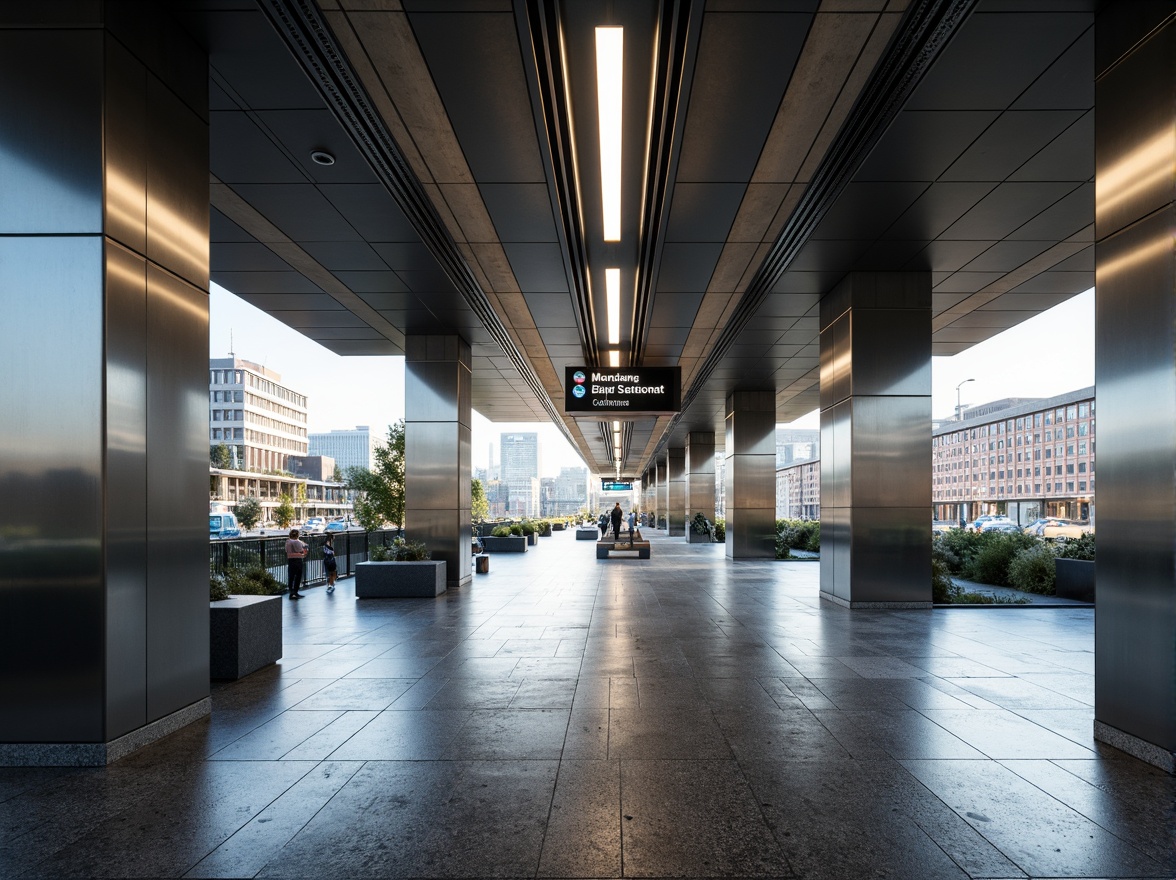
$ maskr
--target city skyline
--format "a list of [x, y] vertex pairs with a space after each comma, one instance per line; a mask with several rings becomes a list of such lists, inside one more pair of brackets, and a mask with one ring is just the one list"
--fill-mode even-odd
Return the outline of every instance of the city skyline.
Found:
[[[383, 437], [388, 426], [404, 416], [404, 357], [340, 357], [213, 283], [210, 296], [210, 357], [225, 357], [232, 346], [237, 354], [281, 372], [284, 382], [309, 398], [308, 429], [317, 433], [367, 423]], [[956, 386], [971, 378], [959, 391], [965, 407], [1007, 397], [1048, 397], [1094, 384], [1094, 293], [1092, 288], [957, 355], [932, 358], [932, 418], [947, 419], [956, 411]], [[493, 423], [474, 410], [472, 430], [472, 468], [488, 467], [488, 446], [503, 433], [536, 431], [542, 453], [540, 477], [557, 476], [563, 466], [584, 467], [585, 463], [554, 423]], [[819, 413], [815, 410], [785, 427], [819, 429]], [[1044, 351], [1045, 339], [1053, 348]]]

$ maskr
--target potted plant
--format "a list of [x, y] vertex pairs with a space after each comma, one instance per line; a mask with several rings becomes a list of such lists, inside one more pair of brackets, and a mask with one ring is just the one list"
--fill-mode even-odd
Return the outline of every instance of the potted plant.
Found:
[[710, 543], [714, 542], [714, 525], [701, 513], [696, 513], [690, 523], [690, 528], [687, 533], [688, 543]]
[[398, 537], [390, 545], [373, 547], [369, 554], [369, 561], [356, 565], [355, 584], [357, 598], [433, 598], [446, 591], [446, 564], [444, 560], [437, 561], [431, 560], [431, 553], [422, 542], [406, 540]]
[[551, 520], [547, 519], [538, 521], [538, 531], [537, 533], [539, 537], [552, 537], [553, 524]]
[[523, 520], [520, 524], [521, 533], [526, 539], [528, 546], [535, 546], [537, 543], [538, 526], [533, 520]]
[[[501, 525], [494, 529], [490, 535], [483, 538], [484, 549], [488, 552], [525, 552], [527, 548], [527, 540], [522, 535], [522, 529], [518, 523], [511, 526]], [[519, 529], [516, 534], [514, 529]]]
[[210, 678], [236, 680], [281, 659], [283, 647], [281, 592], [285, 587], [263, 567], [257, 566], [247, 569], [232, 568], [210, 578]]

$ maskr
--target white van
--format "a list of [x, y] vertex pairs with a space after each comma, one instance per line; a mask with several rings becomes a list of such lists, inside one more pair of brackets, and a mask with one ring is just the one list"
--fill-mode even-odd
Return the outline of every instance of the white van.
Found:
[[236, 518], [234, 514], [226, 512], [209, 513], [210, 539], [232, 538], [241, 536], [241, 531]]

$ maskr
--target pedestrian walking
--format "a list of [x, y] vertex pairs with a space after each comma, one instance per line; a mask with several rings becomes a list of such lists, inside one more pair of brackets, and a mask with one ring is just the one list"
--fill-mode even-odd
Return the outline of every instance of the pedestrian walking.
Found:
[[304, 568], [304, 561], [309, 551], [308, 545], [299, 539], [299, 529], [295, 528], [290, 530], [285, 546], [288, 565], [288, 587], [290, 600], [302, 598], [299, 589], [302, 583]]
[[634, 537], [634, 533], [636, 525], [637, 516], [636, 512], [631, 510], [627, 520], [629, 540], [630, 544], [632, 544]]
[[620, 530], [624, 515], [619, 503], [620, 502], [616, 502], [614, 507], [610, 514], [612, 527], [614, 535], [614, 541], [619, 541], [620, 537]]
[[327, 534], [322, 548], [324, 564], [324, 568], [327, 574], [327, 593], [330, 594], [335, 591], [335, 584], [337, 577], [337, 562], [335, 552], [333, 545], [333, 535]]

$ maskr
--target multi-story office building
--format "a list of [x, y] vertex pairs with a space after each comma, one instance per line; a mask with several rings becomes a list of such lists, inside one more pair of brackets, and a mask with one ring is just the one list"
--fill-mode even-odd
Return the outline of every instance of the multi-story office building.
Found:
[[792, 463], [785, 467], [778, 467], [776, 471], [776, 518], [811, 519], [820, 519], [820, 458]]
[[819, 458], [820, 450], [820, 429], [776, 429], [776, 465], [777, 469], [787, 467], [795, 462], [808, 461]]
[[538, 482], [539, 468], [538, 435], [534, 432], [515, 433], [504, 433], [500, 435], [501, 462], [500, 467], [500, 480], [506, 485], [509, 495], [509, 516], [539, 516]]
[[351, 467], [362, 467], [370, 470], [373, 466], [375, 449], [380, 442], [367, 425], [360, 425], [353, 429], [337, 429], [326, 432], [316, 432], [308, 435], [309, 455], [321, 455], [333, 458], [340, 471], [344, 473]]
[[1093, 518], [1095, 485], [1095, 394], [1092, 386], [1047, 399], [1023, 400], [995, 411], [990, 404], [965, 411], [961, 420], [945, 422], [933, 430], [932, 451], [934, 512], [937, 519], [956, 521], [988, 513], [1007, 513], [1013, 520], [1027, 523], [1041, 516], [1054, 516], [1084, 521]]
[[255, 472], [227, 469], [211, 468], [209, 490], [211, 504], [222, 503], [231, 507], [249, 497], [257, 498], [262, 508], [261, 523], [263, 528], [274, 521], [274, 512], [285, 496], [294, 504], [296, 519], [301, 520], [312, 516], [333, 517], [350, 517], [354, 511], [344, 484], [306, 476], [280, 475], [261, 475]]
[[562, 467], [559, 475], [551, 480], [551, 495], [544, 495], [542, 515], [555, 517], [574, 515], [587, 506], [588, 494], [588, 468], [578, 467]]
[[231, 461], [236, 468], [251, 471], [286, 471], [288, 455], [307, 455], [307, 397], [282, 385], [280, 374], [254, 362], [232, 356], [209, 359], [209, 441], [212, 446], [223, 444], [230, 448]]

